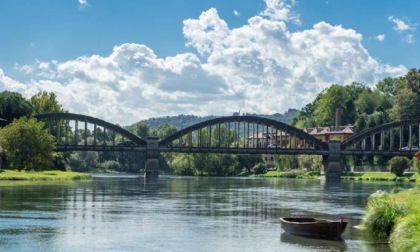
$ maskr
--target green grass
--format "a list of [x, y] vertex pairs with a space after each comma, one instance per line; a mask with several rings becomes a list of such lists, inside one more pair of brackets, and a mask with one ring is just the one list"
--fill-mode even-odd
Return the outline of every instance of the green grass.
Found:
[[260, 177], [273, 177], [292, 178], [311, 179], [318, 179], [321, 177], [320, 176], [319, 172], [306, 172], [299, 170], [291, 170], [289, 171], [268, 171], [268, 172], [264, 174], [258, 175]]
[[[408, 172], [404, 173], [404, 176], [398, 177], [394, 174], [390, 172], [348, 172], [346, 173], [342, 173], [341, 180], [349, 180], [372, 181], [405, 181], [416, 182], [420, 184], [420, 173]], [[283, 171], [269, 171], [264, 174], [254, 175], [260, 177], [275, 177], [290, 178], [313, 179], [320, 179], [320, 172], [306, 172], [295, 169], [297, 170]], [[245, 174], [241, 174], [246, 176], [251, 174]]]
[[91, 179], [91, 175], [87, 173], [81, 173], [65, 171], [56, 171], [58, 170], [50, 171], [39, 171], [33, 172], [23, 171], [9, 170], [5, 170], [0, 173], [0, 180], [17, 180], [24, 181], [47, 180], [78, 180]]
[[367, 208], [367, 212], [363, 221], [363, 224], [370, 234], [376, 235], [378, 237], [384, 236], [389, 237], [392, 251], [420, 251], [420, 195], [420, 187], [407, 190], [395, 190], [398, 192], [394, 194], [389, 194], [382, 192], [378, 192], [369, 197]]

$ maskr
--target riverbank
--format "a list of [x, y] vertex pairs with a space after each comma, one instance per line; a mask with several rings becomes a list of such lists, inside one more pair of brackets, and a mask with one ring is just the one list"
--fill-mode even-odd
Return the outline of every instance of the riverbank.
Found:
[[[347, 172], [342, 174], [341, 179], [344, 180], [381, 181], [398, 181], [415, 182], [420, 183], [420, 174], [413, 172], [406, 172], [402, 177], [398, 177], [394, 174], [390, 172]], [[310, 179], [320, 179], [320, 172], [306, 172], [299, 170], [291, 170], [289, 171], [269, 171], [264, 174], [254, 175], [260, 177], [278, 177], [287, 178]]]
[[368, 233], [377, 238], [385, 238], [389, 239], [391, 245], [392, 251], [420, 251], [420, 240], [417, 238], [420, 237], [420, 188], [418, 187], [413, 189], [398, 191], [390, 194], [383, 191], [379, 191], [371, 195], [368, 200], [367, 208], [367, 212], [363, 220], [363, 225], [366, 229]]
[[60, 171], [56, 170], [46, 171], [39, 171], [31, 172], [27, 171], [5, 170], [0, 171], [0, 180], [15, 180], [20, 181], [51, 180], [88, 180], [92, 178], [91, 174], [86, 173], [82, 173], [67, 171]]

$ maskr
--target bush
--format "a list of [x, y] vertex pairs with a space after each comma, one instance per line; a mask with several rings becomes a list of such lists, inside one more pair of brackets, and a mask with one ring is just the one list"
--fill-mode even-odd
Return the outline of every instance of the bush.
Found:
[[398, 218], [405, 215], [406, 209], [405, 205], [398, 204], [391, 200], [388, 193], [381, 191], [379, 191], [371, 195], [368, 199], [367, 209], [367, 213], [363, 220], [363, 224], [366, 228], [369, 234], [370, 234], [374, 237], [381, 238], [388, 238], [390, 235]]
[[408, 158], [404, 157], [393, 157], [392, 159], [388, 161], [388, 164], [390, 168], [391, 173], [393, 173], [398, 176], [402, 176], [404, 172], [404, 170], [408, 168], [410, 164], [410, 160]]
[[281, 176], [281, 177], [288, 178], [294, 178], [303, 177], [306, 173], [304, 171], [296, 169], [288, 171], [282, 173]]
[[256, 165], [253, 169], [254, 169], [254, 173], [255, 175], [264, 174], [267, 172], [267, 167], [264, 163], [260, 163]]

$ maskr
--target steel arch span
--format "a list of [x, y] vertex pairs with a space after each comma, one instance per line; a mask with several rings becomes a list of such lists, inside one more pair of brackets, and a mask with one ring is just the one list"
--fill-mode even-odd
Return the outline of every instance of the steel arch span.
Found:
[[[77, 150], [110, 150], [119, 151], [139, 149], [146, 149], [146, 141], [119, 126], [94, 117], [79, 114], [69, 113], [49, 113], [47, 114], [40, 114], [33, 116], [39, 120], [46, 121], [46, 125], [49, 129], [50, 133], [54, 135], [57, 141], [56, 148], [58, 151]], [[86, 132], [90, 130], [93, 132], [93, 139], [88, 140], [88, 136], [82, 132]], [[82, 127], [80, 127], [80, 122], [82, 123]]]
[[362, 132], [349, 138], [341, 144], [341, 153], [344, 155], [372, 155], [395, 156], [411, 156], [416, 152], [417, 152], [420, 145], [420, 119], [411, 119], [409, 120], [405, 120], [384, 124]]
[[230, 116], [224, 117], [216, 118], [196, 124], [181, 130], [164, 139], [159, 142], [159, 150], [165, 152], [179, 152], [198, 153], [202, 152], [221, 153], [262, 153], [285, 154], [326, 154], [328, 150], [327, 144], [299, 129], [284, 123], [270, 119], [253, 116]]

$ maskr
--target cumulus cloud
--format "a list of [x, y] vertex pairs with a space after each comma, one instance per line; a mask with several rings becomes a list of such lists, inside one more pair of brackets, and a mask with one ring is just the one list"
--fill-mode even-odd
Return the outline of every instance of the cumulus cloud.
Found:
[[389, 15], [388, 20], [394, 23], [393, 29], [399, 32], [402, 32], [406, 34], [404, 38], [403, 39], [406, 43], [411, 44], [415, 42], [415, 39], [413, 33], [416, 29], [417, 24], [412, 24], [409, 19], [405, 17], [403, 19], [395, 18], [394, 16], [390, 16]]
[[271, 20], [284, 21], [291, 21], [297, 24], [301, 24], [299, 17], [299, 15], [295, 13], [292, 9], [295, 4], [295, 0], [264, 0], [266, 4], [266, 9], [260, 14], [263, 16], [270, 18]]
[[254, 113], [272, 113], [283, 112], [291, 107], [300, 108], [313, 100], [319, 92], [332, 84], [348, 84], [354, 81], [370, 84], [374, 84], [385, 76], [402, 76], [408, 71], [404, 66], [383, 65], [372, 58], [362, 44], [362, 35], [353, 30], [323, 22], [319, 22], [309, 29], [293, 32], [288, 29], [289, 22], [296, 23], [296, 19], [285, 13], [291, 13], [290, 8], [294, 2], [285, 3], [281, 1], [267, 0], [267, 10], [249, 19], [247, 24], [231, 30], [225, 21], [219, 17], [217, 10], [213, 8], [203, 12], [198, 18], [185, 20], [183, 31], [186, 41], [186, 46], [193, 48], [198, 53], [185, 53], [163, 58], [157, 57], [152, 48], [139, 44], [123, 44], [115, 46], [108, 56], [90, 55], [63, 62], [38, 62], [32, 66], [23, 66], [21, 70], [32, 76], [32, 81], [23, 84], [8, 77], [0, 70], [0, 88], [21, 92], [28, 97], [39, 91], [55, 92], [59, 100], [70, 112], [91, 115], [108, 121], [125, 125], [147, 118], [161, 116], [184, 114], [209, 115], [228, 115], [238, 110]]
[[394, 25], [393, 29], [397, 31], [400, 31], [415, 30], [415, 28], [416, 24], [410, 24], [410, 22], [407, 18], [403, 18], [406, 20], [405, 21], [401, 19], [393, 17], [394, 16], [390, 16], [389, 15], [388, 20], [394, 23]]
[[379, 41], [384, 41], [385, 39], [385, 34], [379, 34], [381, 35], [377, 35], [375, 38]]
[[235, 16], [240, 16], [240, 12], [236, 10], [234, 10], [233, 13]]

